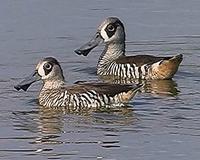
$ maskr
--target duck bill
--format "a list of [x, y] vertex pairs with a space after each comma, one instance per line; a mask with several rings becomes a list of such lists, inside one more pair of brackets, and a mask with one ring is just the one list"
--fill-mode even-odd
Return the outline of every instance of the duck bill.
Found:
[[27, 90], [31, 85], [32, 84], [35, 82], [40, 80], [41, 78], [36, 71], [35, 72], [31, 74], [31, 75], [27, 77], [22, 81], [18, 84], [14, 86], [15, 89], [19, 91], [21, 89], [25, 91], [27, 91]]
[[101, 41], [103, 40], [99, 33], [97, 33], [90, 41], [82, 46], [78, 49], [75, 50], [75, 53], [79, 54], [77, 55], [82, 55], [87, 56], [92, 49], [93, 49], [100, 44]]

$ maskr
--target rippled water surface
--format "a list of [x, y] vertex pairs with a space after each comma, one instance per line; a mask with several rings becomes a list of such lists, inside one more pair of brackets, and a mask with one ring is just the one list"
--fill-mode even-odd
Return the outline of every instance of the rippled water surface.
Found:
[[[153, 159], [172, 160], [198, 160], [200, 156], [200, 82], [200, 0], [130, 0], [116, 1], [112, 0], [82, 1], [75, 0], [71, 1], [58, 0], [24, 0], [18, 1], [8, 0], [1, 1], [0, 10], [0, 127], [0, 159], [42, 159], [68, 159], [72, 160], [83, 159], [130, 160], [148, 160]], [[95, 67], [102, 48], [100, 47], [96, 49], [86, 57], [76, 55], [73, 51], [86, 41], [92, 36], [100, 22], [107, 16], [118, 16], [125, 23], [127, 38], [127, 54], [139, 54], [172, 55], [183, 53], [184, 59], [179, 70], [172, 81], [156, 81], [151, 83], [131, 101], [128, 107], [114, 110], [76, 114], [68, 113], [64, 110], [53, 110], [45, 109], [37, 105], [36, 99], [41, 83], [32, 86], [28, 92], [18, 92], [13, 89], [13, 85], [17, 83], [33, 70], [38, 60], [46, 56], [54, 56], [61, 62], [67, 82], [71, 84], [78, 80], [96, 80]]]

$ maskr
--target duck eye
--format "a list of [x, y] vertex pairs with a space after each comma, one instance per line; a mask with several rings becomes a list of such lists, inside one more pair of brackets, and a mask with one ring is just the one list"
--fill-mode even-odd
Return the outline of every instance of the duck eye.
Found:
[[115, 30], [115, 27], [114, 26], [110, 24], [110, 25], [107, 26], [108, 31], [112, 31], [111, 32]]
[[45, 63], [44, 66], [45, 69], [50, 70], [52, 67], [52, 65], [48, 63]]

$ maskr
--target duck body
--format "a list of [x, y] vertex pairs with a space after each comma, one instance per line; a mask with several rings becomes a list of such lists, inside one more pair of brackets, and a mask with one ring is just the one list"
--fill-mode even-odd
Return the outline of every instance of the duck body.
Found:
[[112, 75], [121, 78], [145, 79], [171, 79], [177, 71], [180, 64], [183, 58], [182, 54], [170, 57], [158, 57], [150, 55], [146, 55], [126, 56], [125, 53], [125, 31], [123, 23], [119, 19], [115, 17], [109, 17], [98, 27], [97, 32], [93, 39], [75, 51], [77, 54], [87, 56], [90, 51], [98, 45], [102, 40], [105, 44], [105, 47], [99, 59], [97, 66], [97, 74], [100, 76]]
[[54, 107], [65, 107], [67, 106], [74, 110], [96, 108], [109, 105], [112, 106], [123, 105], [123, 103], [128, 103], [129, 100], [134, 96], [136, 92], [136, 88], [133, 89], [133, 86], [129, 85], [128, 87], [128, 85], [122, 86], [124, 85], [119, 85], [99, 83], [94, 84], [90, 83], [85, 83], [87, 84], [76, 84], [72, 86], [62, 86], [57, 89], [42, 89], [39, 95], [39, 104], [43, 106]]
[[182, 54], [171, 57], [158, 57], [150, 55], [143, 55], [129, 56], [121, 55], [117, 58], [113, 59], [106, 55], [100, 57], [99, 61], [97, 65], [97, 74], [100, 76], [115, 76], [121, 79], [125, 78], [132, 79], [149, 79], [153, 80], [158, 79], [171, 79], [177, 71], [182, 60]]
[[90, 83], [88, 82], [75, 84], [71, 86], [66, 85], [64, 79], [63, 72], [60, 65], [56, 59], [51, 57], [49, 57], [42, 60], [37, 64], [35, 72], [28, 77], [17, 85], [16, 84], [15, 89], [19, 90], [21, 89], [26, 91], [31, 84], [39, 80], [43, 80], [43, 85], [41, 89], [38, 98], [40, 106], [51, 107], [66, 107], [73, 111], [86, 110], [92, 108], [97, 108], [109, 105], [110, 107], [115, 106], [122, 105], [129, 102], [131, 100], [142, 85], [137, 85], [136, 87], [131, 85], [107, 84], [109, 83]]

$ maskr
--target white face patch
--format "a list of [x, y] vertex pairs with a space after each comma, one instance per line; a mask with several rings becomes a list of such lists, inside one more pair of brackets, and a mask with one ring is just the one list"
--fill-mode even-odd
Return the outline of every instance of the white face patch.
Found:
[[109, 40], [109, 38], [105, 30], [105, 28], [108, 26], [106, 25], [101, 29], [100, 33], [103, 38], [105, 42]]
[[45, 72], [43, 67], [46, 62], [41, 62], [43, 63], [39, 66], [38, 70], [38, 74], [42, 77], [46, 76], [45, 75]]

